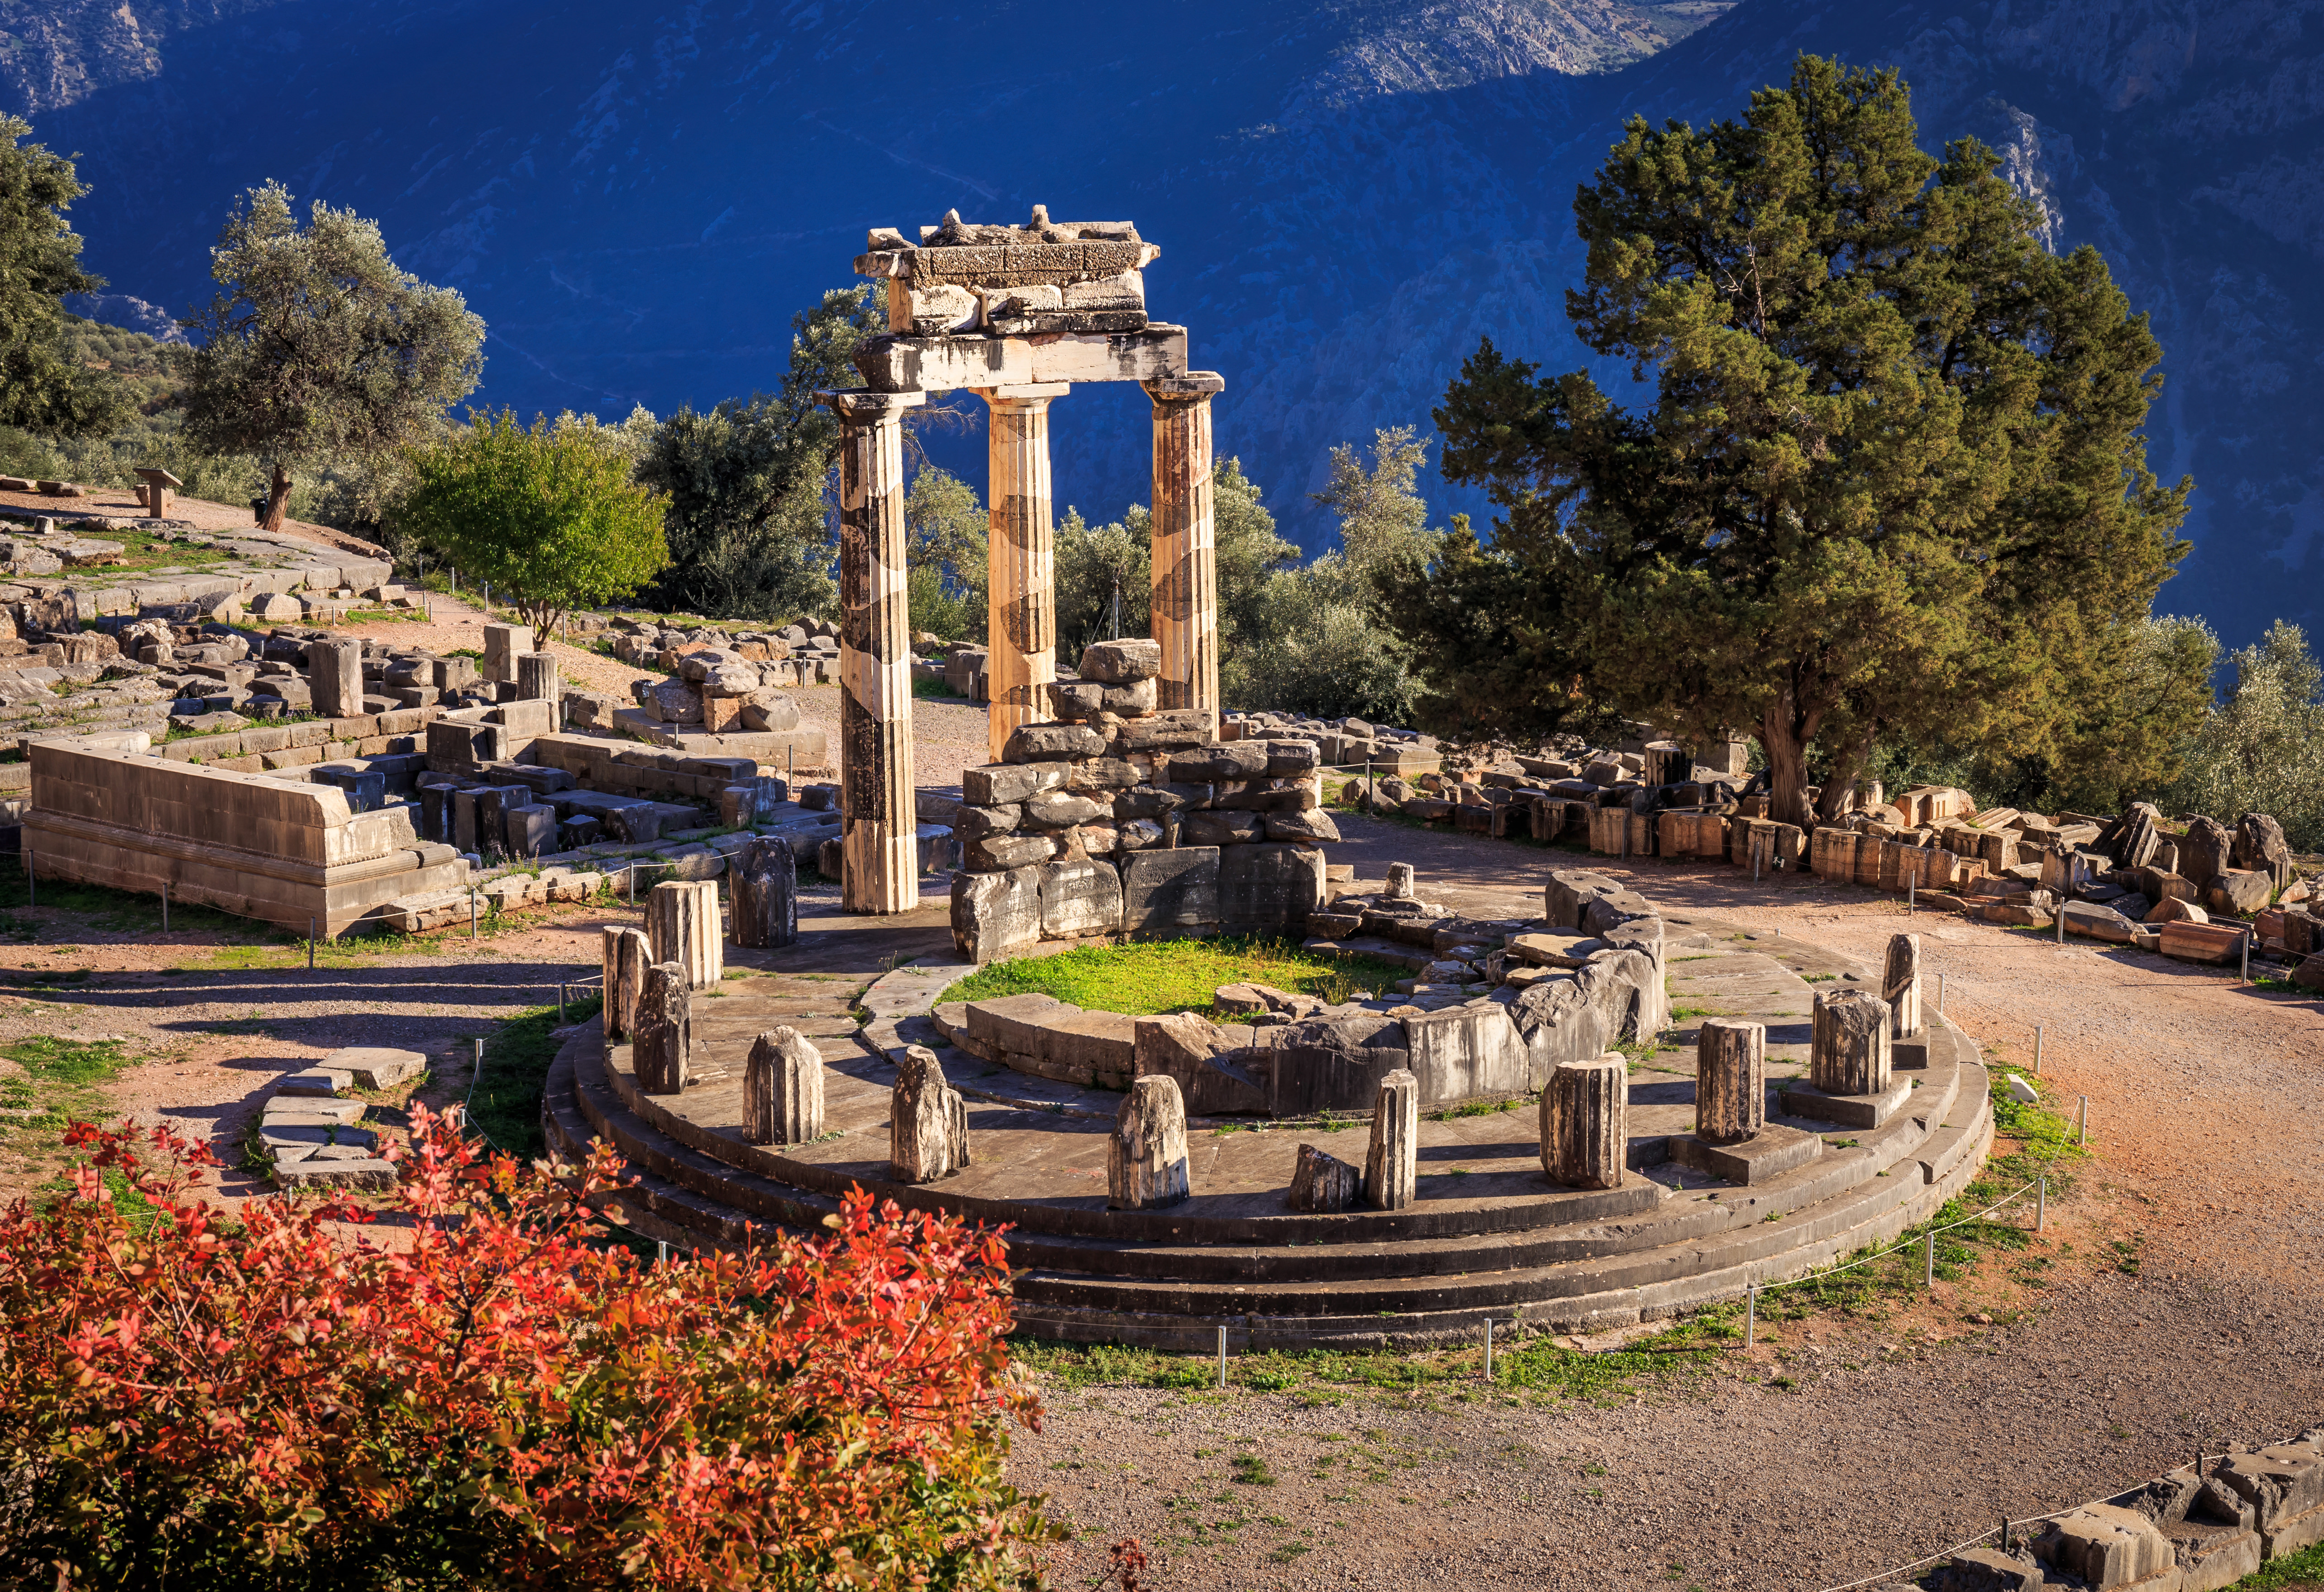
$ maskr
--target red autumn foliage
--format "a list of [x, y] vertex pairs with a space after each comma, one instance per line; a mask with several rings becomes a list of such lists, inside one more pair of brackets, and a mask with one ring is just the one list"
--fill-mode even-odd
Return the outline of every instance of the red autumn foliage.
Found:
[[[524, 1167], [480, 1149], [422, 1110], [401, 1171], [409, 1245], [391, 1249], [334, 1225], [366, 1218], [349, 1203], [282, 1199], [252, 1202], [232, 1225], [194, 1192], [214, 1156], [171, 1130], [72, 1128], [69, 1142], [88, 1153], [68, 1197], [45, 1207], [21, 1198], [0, 1217], [0, 1584], [134, 1588], [448, 1586], [661, 1588], [1004, 1587], [1032, 1583], [1032, 1550], [1056, 1531], [1000, 1476], [1010, 1422], [1038, 1422], [1037, 1401], [1007, 1364], [1008, 1279], [1000, 1236], [853, 1195], [820, 1240], [771, 1237], [757, 1250], [650, 1265], [604, 1244], [588, 1201], [616, 1186], [614, 1158], [600, 1146], [586, 1168]], [[106, 1191], [107, 1171], [134, 1185], [154, 1213], [133, 1222]]]

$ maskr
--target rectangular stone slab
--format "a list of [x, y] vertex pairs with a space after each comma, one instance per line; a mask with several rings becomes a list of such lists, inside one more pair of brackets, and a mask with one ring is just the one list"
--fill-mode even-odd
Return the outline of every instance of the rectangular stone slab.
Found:
[[1845, 1127], [1866, 1129], [1879, 1127], [1901, 1113], [1909, 1103], [1914, 1091], [1912, 1079], [1897, 1078], [1881, 1094], [1871, 1096], [1846, 1096], [1827, 1094], [1801, 1081], [1784, 1089], [1781, 1097], [1783, 1108], [1787, 1115], [1838, 1124]]
[[1713, 1144], [1692, 1134], [1674, 1134], [1669, 1140], [1669, 1158], [1729, 1182], [1748, 1185], [1766, 1180], [1813, 1161], [1822, 1150], [1821, 1136], [1771, 1123], [1750, 1139], [1733, 1144]]

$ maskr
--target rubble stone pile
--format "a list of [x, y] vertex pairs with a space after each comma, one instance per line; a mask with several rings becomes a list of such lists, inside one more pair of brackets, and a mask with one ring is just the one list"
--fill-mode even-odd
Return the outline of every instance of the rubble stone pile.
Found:
[[1024, 724], [1008, 736], [1002, 763], [967, 770], [954, 827], [964, 856], [952, 893], [953, 933], [962, 955], [981, 962], [1009, 956], [1043, 940], [1130, 934], [1281, 931], [1300, 927], [1324, 899], [1324, 845], [1341, 837], [1321, 803], [1320, 756], [1313, 741], [1214, 741], [1207, 712], [1156, 708], [1160, 645], [1146, 639], [1097, 643], [1083, 654], [1079, 680], [1051, 685], [1048, 706], [1058, 722]]
[[706, 623], [663, 625], [645, 620], [616, 616], [610, 624], [613, 653], [624, 662], [672, 674], [679, 672], [681, 655], [706, 648], [733, 654], [731, 660], [761, 666], [757, 671], [764, 684], [787, 689], [836, 682], [840, 651], [837, 627], [828, 621], [795, 624], [770, 630], [716, 628]]

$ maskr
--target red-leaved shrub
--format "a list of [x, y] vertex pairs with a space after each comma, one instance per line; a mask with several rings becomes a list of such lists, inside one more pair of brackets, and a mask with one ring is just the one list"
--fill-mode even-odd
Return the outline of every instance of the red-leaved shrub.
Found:
[[[71, 1129], [88, 1159], [61, 1201], [19, 1200], [0, 1216], [0, 1583], [46, 1587], [988, 1587], [1030, 1584], [1034, 1548], [1056, 1531], [1001, 1477], [1010, 1421], [1037, 1422], [1037, 1402], [1007, 1365], [1008, 1282], [999, 1236], [853, 1196], [818, 1241], [770, 1236], [754, 1252], [650, 1265], [606, 1245], [587, 1201], [617, 1185], [610, 1151], [575, 1170], [492, 1159], [423, 1110], [401, 1171], [407, 1243], [386, 1248], [335, 1223], [364, 1218], [349, 1203], [279, 1199], [250, 1202], [232, 1225], [191, 1192], [213, 1156], [170, 1129]], [[133, 1224], [106, 1194], [105, 1170], [126, 1175], [157, 1212]]]

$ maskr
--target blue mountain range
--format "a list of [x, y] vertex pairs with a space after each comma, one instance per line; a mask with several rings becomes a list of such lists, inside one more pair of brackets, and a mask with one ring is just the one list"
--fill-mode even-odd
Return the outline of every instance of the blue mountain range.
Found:
[[[850, 275], [869, 227], [1024, 218], [1037, 201], [1062, 218], [1131, 219], [1164, 253], [1147, 275], [1152, 312], [1190, 327], [1194, 364], [1226, 375], [1216, 425], [1293, 536], [1320, 551], [1332, 526], [1309, 501], [1333, 446], [1427, 415], [1479, 338], [1555, 369], [1591, 363], [1564, 326], [1563, 292], [1580, 274], [1570, 202], [1628, 116], [1732, 116], [1802, 49], [1904, 69], [1928, 143], [1973, 132], [2003, 152], [2010, 176], [2044, 206], [2054, 246], [2096, 244], [2163, 342], [2167, 389], [2149, 429], [2155, 469], [2197, 477], [2192, 552], [2161, 606], [2206, 616], [2234, 643], [2281, 616], [2324, 627], [2324, 414], [2310, 386], [2324, 359], [2324, 169], [2315, 152], [2324, 98], [2323, 0], [1994, 0], [1865, 5], [1752, 0], [1190, 0], [1139, 8], [1010, 0], [973, 6], [838, 0], [704, 0], [661, 9], [593, 0], [555, 6], [456, 0], [19, 0], [0, 6], [0, 101], [80, 162], [94, 191], [73, 214], [112, 290], [181, 313], [208, 296], [207, 250], [235, 197], [264, 179], [379, 218], [400, 264], [462, 290], [492, 329], [483, 402], [530, 411], [664, 412], [773, 386], [787, 361], [790, 317]], [[1057, 495], [1102, 518], [1148, 495], [1147, 402], [1134, 389], [1083, 387], [1054, 412]], [[976, 478], [981, 444], [937, 436], [936, 456]], [[1434, 483], [1439, 514], [1482, 504]]]

